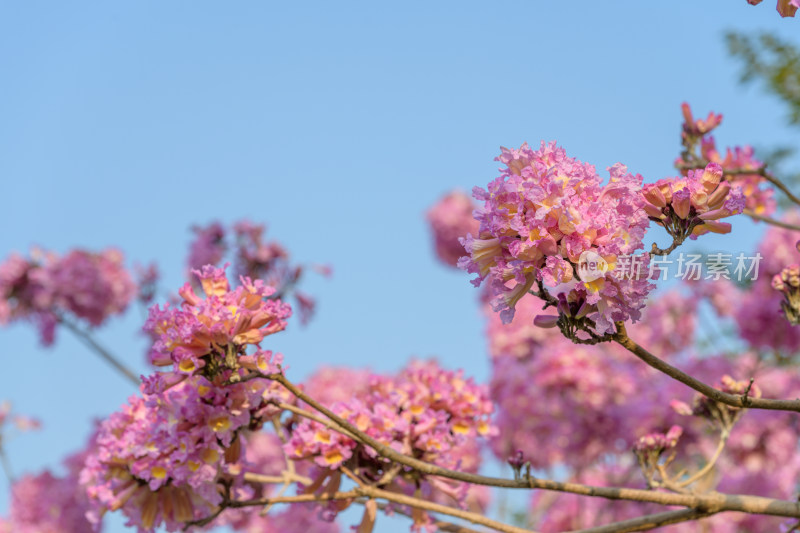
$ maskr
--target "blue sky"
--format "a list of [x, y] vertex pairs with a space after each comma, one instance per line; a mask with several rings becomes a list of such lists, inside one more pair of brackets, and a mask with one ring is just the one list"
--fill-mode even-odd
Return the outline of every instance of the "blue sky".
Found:
[[[273, 3], [246, 1], [227, 3], [194, 0], [165, 2], [23, 2], [0, 4], [0, 178], [4, 199], [0, 217], [0, 257], [38, 245], [50, 249], [121, 247], [130, 262], [158, 260], [168, 289], [180, 286], [191, 224], [247, 218], [269, 224], [269, 235], [284, 242], [299, 261], [331, 263], [333, 279], [310, 279], [305, 288], [319, 299], [319, 314], [307, 329], [296, 324], [266, 344], [285, 353], [293, 378], [300, 379], [322, 363], [367, 366], [386, 371], [399, 368], [412, 356], [437, 356], [445, 365], [462, 367], [482, 381], [489, 376], [482, 323], [467, 276], [439, 266], [432, 253], [423, 211], [447, 190], [485, 184], [496, 175], [498, 147], [556, 139], [571, 154], [602, 169], [620, 161], [650, 181], [673, 174], [672, 161], [677, 156], [681, 101], [689, 101], [698, 114], [713, 109], [726, 117], [717, 137], [720, 145], [751, 143], [761, 146], [796, 143], [797, 131], [786, 128], [783, 108], [758, 88], [739, 86], [737, 65], [727, 56], [722, 37], [725, 29], [767, 30], [786, 37], [796, 36], [799, 20], [781, 20], [770, 1], [754, 8], [742, 1], [668, 2], [533, 2]], [[54, 349], [40, 349], [33, 328], [20, 324], [0, 331], [4, 351], [0, 393], [21, 412], [42, 418], [44, 431], [15, 438], [7, 446], [17, 474], [53, 465], [85, 440], [93, 418], [114, 411], [134, 390], [63, 331]], [[144, 372], [140, 314], [134, 309], [97, 336], [131, 365]], [[748, 252], [762, 228], [737, 219], [737, 236], [708, 239], [707, 246]], [[0, 483], [0, 514], [8, 507], [8, 488]]]

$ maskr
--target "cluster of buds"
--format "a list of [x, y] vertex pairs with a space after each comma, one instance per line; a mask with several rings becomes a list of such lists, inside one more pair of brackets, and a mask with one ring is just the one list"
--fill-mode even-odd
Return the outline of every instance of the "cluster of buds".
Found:
[[[682, 401], [673, 400], [670, 405], [678, 414], [689, 416], [698, 416], [706, 419], [719, 428], [723, 434], [729, 434], [734, 425], [744, 413], [743, 409], [718, 402], [704, 395], [697, 394], [694, 398], [692, 407]], [[738, 395], [744, 398], [761, 398], [761, 389], [751, 380], [736, 380], [729, 375], [724, 375], [721, 379], [718, 389], [727, 394]]]
[[240, 286], [232, 290], [223, 270], [207, 266], [196, 273], [206, 298], [200, 298], [188, 282], [179, 292], [183, 300], [177, 308], [152, 306], [145, 330], [155, 338], [150, 359], [157, 366], [172, 366], [172, 370], [143, 377], [140, 396], [131, 397], [126, 405], [101, 424], [96, 442], [98, 448], [87, 459], [80, 477], [90, 499], [90, 520], [97, 524], [105, 512], [121, 509], [131, 524], [148, 533], [163, 524], [171, 531], [184, 526], [186, 522], [206, 518], [243, 484], [240, 433], [256, 430], [280, 412], [276, 404], [294, 401], [291, 393], [266, 376], [282, 372], [280, 355], [260, 348], [263, 337], [283, 330], [292, 308], [278, 300], [270, 299], [275, 290], [260, 281], [242, 277]]
[[775, 275], [772, 280], [772, 288], [783, 293], [784, 299], [781, 303], [782, 310], [790, 324], [794, 326], [800, 324], [800, 265], [793, 264], [784, 268], [780, 273]]
[[718, 163], [710, 163], [702, 170], [689, 171], [685, 177], [663, 179], [644, 187], [643, 194], [646, 201], [644, 208], [651, 220], [663, 226], [677, 242], [682, 242], [688, 237], [693, 239], [710, 232], [723, 234], [731, 232], [731, 225], [718, 220], [743, 212], [744, 206], [744, 198], [740, 189], [731, 187], [730, 182], [722, 181], [723, 171]]
[[[633, 451], [637, 457], [640, 467], [648, 483], [649, 487], [653, 488], [660, 485], [656, 480], [657, 474], [664, 478], [666, 468], [675, 458], [677, 444], [683, 433], [682, 427], [674, 425], [665, 433], [654, 432], [640, 437], [633, 447]], [[667, 458], [662, 458], [666, 451], [671, 451]], [[661, 481], [666, 482], [667, 478]]]
[[657, 463], [664, 452], [674, 449], [683, 433], [682, 427], [674, 425], [665, 433], [652, 432], [639, 438], [632, 449], [642, 463], [649, 465]]
[[701, 119], [694, 119], [691, 109], [688, 103], [684, 102], [681, 107], [684, 120], [682, 127], [682, 136], [685, 143], [689, 142], [693, 142], [709, 133], [721, 124], [723, 116], [710, 111], [705, 120]]
[[705, 120], [694, 119], [688, 103], [682, 103], [684, 119], [682, 127], [682, 141], [683, 149], [680, 157], [674, 163], [681, 172], [701, 169], [709, 163], [718, 163], [722, 168], [724, 173], [723, 180], [729, 182], [732, 187], [740, 189], [745, 198], [745, 208], [759, 215], [767, 216], [773, 213], [777, 208], [773, 189], [769, 187], [764, 175], [766, 165], [755, 157], [753, 148], [749, 146], [739, 146], [724, 149], [724, 158], [710, 132], [722, 123], [722, 115], [711, 112]]

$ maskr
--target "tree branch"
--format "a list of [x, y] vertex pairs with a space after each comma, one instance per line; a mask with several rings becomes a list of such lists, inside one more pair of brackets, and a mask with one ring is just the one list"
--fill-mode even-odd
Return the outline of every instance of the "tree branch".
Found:
[[743, 213], [748, 216], [756, 220], [762, 221], [768, 224], [787, 229], [796, 231], [800, 231], [800, 226], [792, 224], [758, 214], [746, 208]]
[[707, 397], [718, 402], [735, 407], [800, 412], [800, 400], [788, 400], [753, 398], [742, 395], [736, 395], [723, 392], [687, 374], [663, 361], [639, 345], [628, 337], [625, 326], [623, 322], [616, 322], [617, 333], [614, 340], [647, 364], [659, 371], [686, 385]]
[[702, 494], [677, 494], [660, 492], [649, 490], [614, 487], [599, 487], [575, 483], [561, 482], [525, 476], [520, 479], [511, 479], [497, 478], [447, 469], [403, 454], [375, 440], [310, 397], [281, 374], [261, 374], [260, 377], [277, 381], [298, 398], [306, 403], [350, 432], [360, 442], [374, 449], [379, 455], [414, 469], [423, 474], [448, 478], [473, 484], [516, 489], [542, 489], [603, 498], [611, 500], [626, 500], [656, 503], [662, 505], [687, 507], [709, 513], [725, 511], [733, 511], [800, 518], [800, 503], [748, 495], [730, 495], [714, 492]]
[[657, 527], [689, 521], [709, 516], [714, 513], [703, 512], [691, 509], [682, 509], [680, 510], [663, 512], [644, 516], [595, 527], [573, 531], [572, 533], [623, 533], [643, 531], [649, 530]]

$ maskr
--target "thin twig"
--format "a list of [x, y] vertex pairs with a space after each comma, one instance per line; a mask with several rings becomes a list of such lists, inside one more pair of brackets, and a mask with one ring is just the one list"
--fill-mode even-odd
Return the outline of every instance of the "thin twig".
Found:
[[682, 509], [680, 510], [663, 512], [639, 517], [633, 519], [621, 521], [610, 524], [573, 531], [572, 533], [625, 533], [643, 531], [649, 530], [657, 527], [689, 521], [709, 516], [714, 513], [703, 512], [691, 509]]
[[0, 464], [8, 481], [9, 485], [13, 485], [15, 481], [12, 471], [9, 459], [4, 447], [0, 445]]
[[709, 473], [721, 455], [724, 449], [730, 433], [724, 430], [714, 454], [700, 470], [686, 480], [679, 482], [678, 486], [682, 488], [688, 486], [704, 477], [708, 473]]
[[90, 334], [68, 320], [58, 316], [58, 322], [63, 325], [93, 350], [97, 354], [118, 371], [133, 384], [138, 387], [140, 383], [139, 377], [106, 349], [97, 342]]
[[756, 220], [762, 221], [768, 224], [787, 229], [796, 231], [800, 231], [800, 226], [757, 214], [751, 210], [746, 209], [742, 212], [746, 215]]

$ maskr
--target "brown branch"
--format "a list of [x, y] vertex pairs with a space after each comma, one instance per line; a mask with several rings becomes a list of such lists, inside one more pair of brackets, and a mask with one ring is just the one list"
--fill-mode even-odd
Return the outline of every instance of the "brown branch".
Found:
[[286, 496], [239, 501], [229, 501], [225, 507], [236, 508], [271, 505], [281, 503], [320, 502], [324, 501], [353, 499], [360, 497], [377, 498], [431, 512], [447, 515], [480, 525], [485, 526], [504, 533], [536, 533], [529, 530], [501, 523], [486, 517], [480, 514], [455, 508], [406, 495], [387, 491], [369, 486], [360, 486], [350, 491], [318, 494], [307, 494], [295, 496]]
[[695, 520], [709, 516], [714, 513], [703, 512], [691, 509], [681, 509], [683, 510], [670, 511], [648, 515], [605, 525], [573, 531], [572, 533], [625, 533], [643, 531], [649, 530], [657, 527]]
[[744, 395], [736, 395], [723, 392], [689, 375], [665, 362], [648, 351], [628, 337], [625, 326], [623, 322], [616, 322], [617, 333], [614, 340], [647, 364], [674, 379], [681, 382], [712, 400], [735, 407], [800, 412], [800, 400], [783, 400], [745, 397]]
[[414, 469], [423, 474], [442, 477], [479, 485], [518, 489], [542, 489], [615, 500], [626, 500], [655, 503], [663, 505], [687, 507], [705, 512], [737, 511], [756, 514], [762, 514], [800, 518], [800, 503], [748, 495], [730, 495], [714, 492], [702, 494], [677, 494], [660, 492], [649, 490], [614, 487], [599, 487], [574, 483], [554, 481], [527, 476], [517, 479], [496, 478], [447, 469], [403, 454], [375, 440], [310, 397], [281, 374], [260, 375], [262, 377], [279, 382], [297, 397], [350, 432], [360, 442], [374, 449], [379, 455]]
[[[800, 198], [794, 195], [782, 181], [770, 174], [765, 165], [755, 169], [740, 168], [734, 169], [727, 169], [723, 170], [723, 176], [757, 175], [762, 177], [780, 190], [795, 204], [800, 205]], [[705, 161], [702, 165], [700, 161], [694, 165], [678, 165], [679, 170], [696, 170], [705, 168], [709, 161]]]
[[796, 196], [779, 180], [768, 173], [763, 169], [759, 174], [779, 189], [795, 204], [800, 205], [800, 199]]
[[[483, 533], [482, 531], [474, 530], [461, 525], [440, 520], [436, 520], [433, 525], [440, 531], [443, 531], [449, 533]], [[393, 508], [392, 512], [411, 518], [412, 518], [411, 513], [401, 508]], [[385, 511], [389, 507], [388, 504], [378, 502], [378, 508]], [[365, 500], [357, 500], [355, 503], [363, 504]]]
[[421, 499], [380, 489], [370, 486], [365, 486], [354, 489], [355, 491], [372, 498], [378, 498], [423, 510], [446, 515], [461, 519], [476, 524], [485, 526], [504, 533], [534, 533], [530, 530], [521, 528], [496, 521], [488, 518], [480, 514], [455, 508]]
[[743, 213], [753, 219], [765, 222], [765, 223], [786, 229], [797, 231], [800, 231], [800, 226], [757, 214], [751, 210], [745, 209]]

